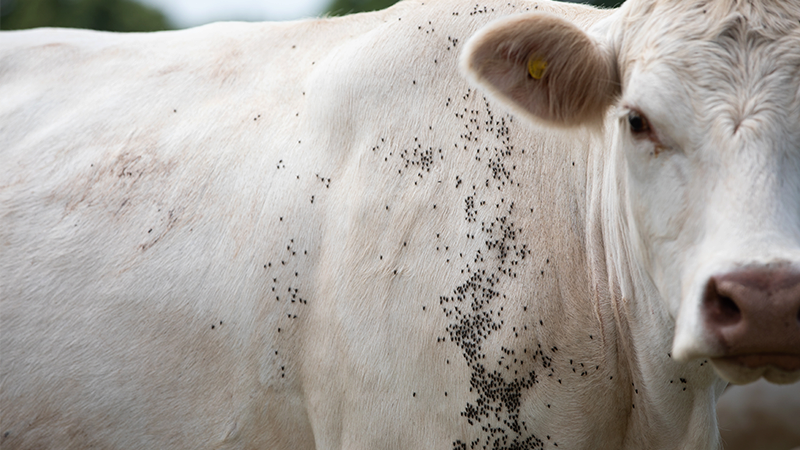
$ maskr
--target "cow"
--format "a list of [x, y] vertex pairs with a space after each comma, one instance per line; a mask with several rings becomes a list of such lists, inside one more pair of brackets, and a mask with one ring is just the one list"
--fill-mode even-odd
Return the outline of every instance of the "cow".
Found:
[[800, 370], [800, 4], [781, 0], [629, 0], [617, 11], [546, 1], [406, 0], [384, 11], [286, 23], [218, 23], [181, 31], [133, 34], [48, 29], [2, 33], [0, 43], [0, 449], [62, 448], [355, 449], [719, 449], [715, 403], [728, 382], [795, 382]]

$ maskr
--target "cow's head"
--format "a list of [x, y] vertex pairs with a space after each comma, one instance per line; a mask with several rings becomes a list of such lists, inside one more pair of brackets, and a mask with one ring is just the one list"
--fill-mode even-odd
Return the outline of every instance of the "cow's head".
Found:
[[[773, 382], [791, 382], [800, 378], [800, 3], [780, 0], [736, 1], [629, 0], [622, 8], [585, 31], [549, 13], [528, 13], [506, 18], [483, 29], [466, 45], [461, 65], [471, 79], [519, 113], [541, 123], [559, 127], [582, 125], [598, 126], [609, 137], [599, 166], [588, 168], [602, 175], [606, 246], [624, 247], [604, 250], [631, 261], [630, 278], [646, 285], [636, 292], [654, 291], [675, 321], [673, 356], [682, 362], [699, 357], [710, 358], [718, 373], [731, 382], [748, 383], [762, 376]], [[613, 233], [623, 236], [616, 243]]]

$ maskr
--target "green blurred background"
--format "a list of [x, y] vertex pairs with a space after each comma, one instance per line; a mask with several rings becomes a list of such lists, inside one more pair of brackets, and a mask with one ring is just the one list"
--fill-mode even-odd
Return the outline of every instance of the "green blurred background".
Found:
[[[5, 30], [45, 27], [61, 27], [84, 28], [112, 31], [152, 31], [178, 28], [163, 12], [151, 6], [144, 5], [134, 0], [0, 0], [0, 29]], [[351, 13], [384, 9], [399, 0], [332, 0], [323, 14], [337, 16]], [[605, 7], [615, 7], [623, 0], [586, 0], [586, 2]], [[228, 18], [220, 17], [220, 20]]]
[[[387, 8], [399, 0], [333, 0], [327, 10], [329, 15], [343, 15], [352, 12], [372, 11]], [[586, 0], [584, 1], [572, 1], [578, 3], [586, 3], [609, 8], [618, 6], [625, 0]]]

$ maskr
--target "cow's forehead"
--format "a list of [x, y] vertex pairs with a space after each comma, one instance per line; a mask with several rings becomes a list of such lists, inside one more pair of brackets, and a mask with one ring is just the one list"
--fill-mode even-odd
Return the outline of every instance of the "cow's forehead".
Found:
[[705, 116], [712, 121], [725, 123], [724, 127], [734, 130], [752, 118], [773, 120], [775, 116], [797, 115], [800, 97], [800, 3], [777, 0], [758, 1], [730, 0], [690, 2], [675, 0], [640, 1], [629, 0], [622, 8], [613, 33], [623, 91], [630, 86], [635, 73], [654, 72], [665, 75], [653, 89], [665, 89], [675, 94], [683, 93], [696, 110], [687, 112], [699, 119]]
[[699, 1], [671, 0], [628, 0], [620, 9], [620, 23], [623, 33], [640, 37], [637, 42], [627, 41], [628, 46], [670, 45], [677, 40], [713, 40], [722, 35], [729, 29], [737, 26], [740, 21], [745, 23], [750, 31], [762, 37], [772, 40], [776, 40], [797, 30], [800, 17], [800, 2], [781, 0], [703, 0]]
[[[622, 6], [615, 28], [613, 38], [622, 73], [634, 64], [648, 64], [656, 62], [666, 62], [684, 67], [713, 57], [728, 58], [731, 64], [744, 64], [742, 55], [765, 51], [797, 53], [796, 45], [800, 36], [800, 2], [780, 0], [711, 0], [690, 2], [679, 0], [630, 0]], [[747, 61], [752, 64], [758, 61]]]

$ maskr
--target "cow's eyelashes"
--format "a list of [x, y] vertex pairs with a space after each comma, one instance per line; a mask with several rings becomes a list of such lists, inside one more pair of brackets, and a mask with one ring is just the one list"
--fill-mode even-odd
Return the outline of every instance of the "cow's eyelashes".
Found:
[[630, 111], [628, 114], [628, 121], [630, 129], [633, 134], [642, 134], [650, 132], [650, 127], [649, 123], [647, 119], [644, 115], [637, 111]]

